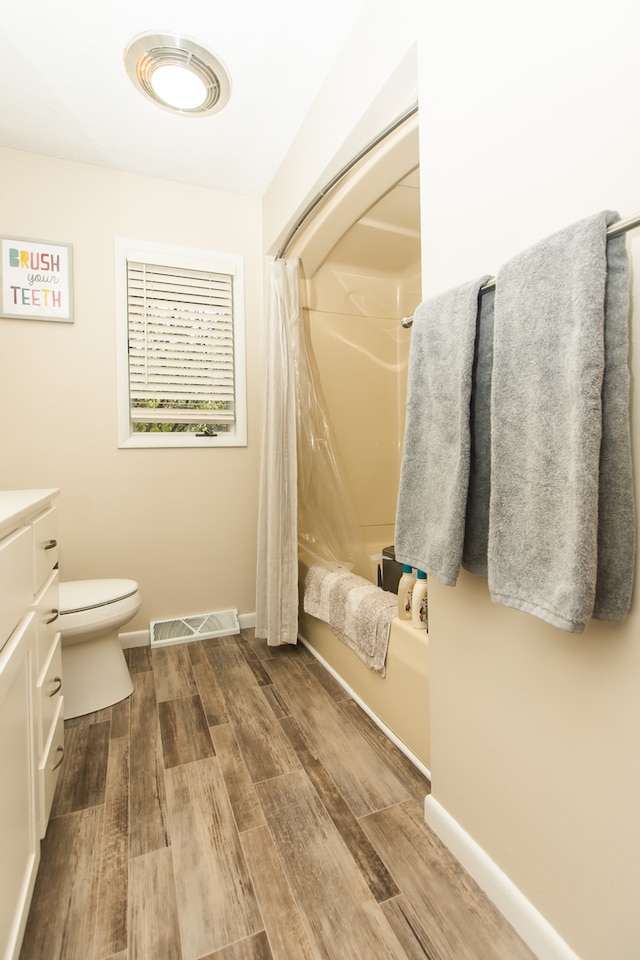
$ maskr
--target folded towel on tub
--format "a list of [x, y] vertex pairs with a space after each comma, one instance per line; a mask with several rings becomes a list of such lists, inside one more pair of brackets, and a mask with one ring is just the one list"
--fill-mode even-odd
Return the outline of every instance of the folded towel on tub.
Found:
[[490, 278], [486, 275], [422, 303], [414, 314], [409, 361], [406, 422], [397, 510], [395, 540], [396, 559], [426, 572], [447, 585], [455, 585], [463, 555], [471, 449], [470, 407], [480, 287]]
[[303, 608], [305, 612], [327, 623], [338, 638], [357, 654], [367, 667], [384, 676], [391, 621], [397, 612], [397, 598], [395, 594], [382, 590], [367, 580], [349, 572], [330, 570], [313, 564], [307, 571], [304, 585]]
[[618, 214], [604, 211], [556, 233], [510, 260], [499, 272], [496, 285], [491, 418], [491, 492], [488, 553], [489, 587], [493, 601], [531, 613], [569, 632], [583, 632], [590, 617], [619, 622], [628, 612], [633, 581], [635, 530], [629, 420], [628, 323], [628, 266], [624, 237], [607, 240], [607, 225], [618, 219]]

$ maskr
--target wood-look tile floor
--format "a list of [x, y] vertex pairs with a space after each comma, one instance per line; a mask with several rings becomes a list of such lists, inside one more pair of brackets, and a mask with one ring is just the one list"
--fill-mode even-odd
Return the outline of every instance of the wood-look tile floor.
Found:
[[271, 648], [245, 630], [240, 635], [156, 649], [137, 648], [127, 652], [135, 688], [131, 698], [105, 711], [67, 722], [65, 759], [54, 801], [20, 960], [532, 960], [533, 955], [423, 822], [423, 802], [430, 785], [302, 646]]

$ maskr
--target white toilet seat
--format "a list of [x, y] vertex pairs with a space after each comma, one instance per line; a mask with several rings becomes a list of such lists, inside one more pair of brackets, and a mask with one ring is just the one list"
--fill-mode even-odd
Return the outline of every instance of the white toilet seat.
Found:
[[91, 580], [62, 581], [59, 586], [60, 615], [75, 613], [123, 600], [135, 594], [139, 588], [136, 581], [128, 579], [95, 579]]
[[59, 596], [60, 610], [59, 627], [63, 637], [63, 646], [83, 640], [90, 629], [92, 636], [121, 627], [135, 615], [141, 606], [141, 599], [136, 581], [124, 579], [82, 580], [80, 581], [62, 581], [59, 586]]

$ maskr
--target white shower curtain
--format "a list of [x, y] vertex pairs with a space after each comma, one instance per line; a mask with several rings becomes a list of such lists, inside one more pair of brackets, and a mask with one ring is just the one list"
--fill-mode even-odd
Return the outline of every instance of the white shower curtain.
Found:
[[297, 405], [296, 373], [299, 353], [300, 319], [299, 296], [299, 260], [275, 259], [268, 264], [268, 286], [263, 378], [262, 430], [259, 489], [256, 618], [256, 637], [266, 639], [269, 646], [297, 642], [298, 620], [297, 454], [296, 439]]

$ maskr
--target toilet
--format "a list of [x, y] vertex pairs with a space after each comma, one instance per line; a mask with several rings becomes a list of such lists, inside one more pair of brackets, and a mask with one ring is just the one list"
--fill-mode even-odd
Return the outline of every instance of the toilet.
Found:
[[64, 689], [64, 717], [69, 719], [99, 710], [123, 700], [133, 692], [133, 686], [118, 634], [119, 629], [135, 616], [141, 605], [141, 599], [136, 581], [127, 579], [98, 579], [61, 582], [59, 628], [61, 632], [62, 666]]

